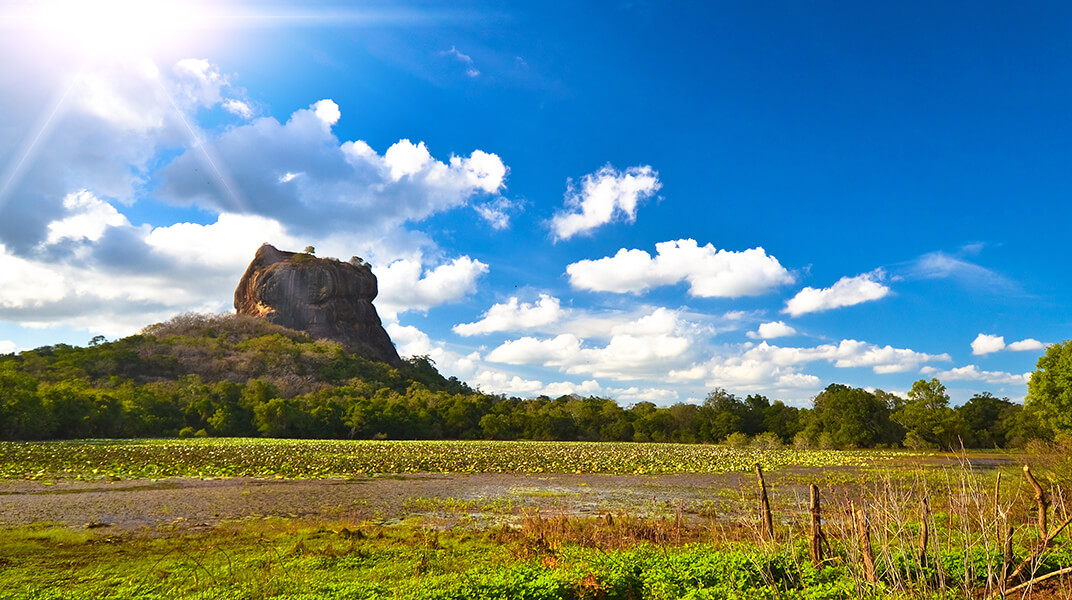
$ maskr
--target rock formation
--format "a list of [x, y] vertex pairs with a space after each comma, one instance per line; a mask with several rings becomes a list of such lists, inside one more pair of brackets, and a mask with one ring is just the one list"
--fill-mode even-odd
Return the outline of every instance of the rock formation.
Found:
[[378, 293], [376, 278], [369, 265], [356, 257], [349, 262], [314, 257], [310, 254], [281, 251], [266, 243], [259, 248], [236, 289], [234, 305], [238, 313], [264, 318], [273, 323], [308, 333], [315, 339], [325, 338], [341, 343], [346, 349], [371, 359], [398, 365], [401, 361], [371, 302]]

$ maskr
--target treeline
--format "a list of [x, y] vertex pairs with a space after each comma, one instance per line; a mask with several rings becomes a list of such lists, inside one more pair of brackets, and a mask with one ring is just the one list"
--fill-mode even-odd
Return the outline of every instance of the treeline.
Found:
[[785, 444], [821, 448], [886, 447], [1010, 447], [1051, 435], [1030, 409], [984, 392], [953, 409], [942, 385], [935, 379], [917, 381], [907, 398], [835, 384], [818, 394], [811, 409], [799, 409], [757, 394], [741, 397], [717, 388], [701, 403], [658, 407], [646, 401], [624, 408], [611, 399], [570, 397], [525, 399], [480, 393], [454, 378], [444, 379], [426, 357], [417, 357], [396, 368], [347, 353], [338, 346], [249, 317], [184, 315], [134, 336], [106, 344], [96, 340], [88, 347], [57, 345], [0, 357], [0, 438], [9, 440], [189, 436], [257, 436], [290, 438], [569, 440], [751, 444], [768, 447]]

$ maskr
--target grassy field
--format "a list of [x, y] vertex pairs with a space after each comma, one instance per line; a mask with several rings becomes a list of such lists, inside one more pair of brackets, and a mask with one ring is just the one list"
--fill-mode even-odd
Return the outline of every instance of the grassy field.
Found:
[[[405, 496], [402, 516], [271, 516], [251, 514], [198, 527], [162, 526], [120, 530], [95, 522], [75, 527], [43, 522], [0, 528], [0, 598], [481, 598], [492, 599], [915, 598], [1036, 597], [1072, 597], [1072, 590], [1061, 577], [1043, 578], [1072, 564], [1066, 540], [1065, 482], [1053, 464], [1031, 456], [942, 456], [901, 453], [731, 449], [717, 446], [511, 442], [351, 442], [201, 439], [0, 444], [0, 504], [40, 498], [58, 501], [107, 485], [152, 489], [136, 480], [173, 477], [238, 478], [315, 486], [364, 477], [396, 479], [394, 491], [417, 490], [424, 472], [461, 481], [500, 472], [510, 483], [504, 498]], [[655, 506], [600, 505], [600, 495], [584, 496], [590, 473], [592, 484], [641, 488], [628, 498], [644, 498], [669, 476], [725, 486], [700, 492], [712, 499], [702, 508], [662, 501]], [[823, 491], [821, 557], [814, 557], [809, 507], [799, 491], [814, 482]], [[1040, 534], [1034, 493], [1019, 471], [1021, 459], [1034, 460], [1049, 522]], [[763, 464], [773, 508], [773, 537], [761, 526], [758, 479], [749, 470]], [[566, 509], [556, 494], [587, 507], [583, 515]], [[63, 487], [60, 496], [40, 496]]]

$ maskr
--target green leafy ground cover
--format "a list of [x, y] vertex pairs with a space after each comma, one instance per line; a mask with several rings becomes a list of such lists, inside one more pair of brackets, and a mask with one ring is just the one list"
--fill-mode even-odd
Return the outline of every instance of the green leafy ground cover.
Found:
[[[844, 557], [817, 571], [807, 560], [803, 547], [773, 550], [742, 543], [713, 546], [705, 542], [676, 546], [642, 544], [624, 549], [603, 549], [570, 544], [550, 548], [540, 540], [495, 532], [442, 533], [411, 523], [393, 527], [298, 526], [284, 519], [227, 524], [210, 533], [169, 537], [113, 538], [98, 534], [43, 527], [0, 531], [0, 598], [65, 598], [275, 598], [298, 599], [326, 598], [501, 599], [659, 599], [770, 598], [811, 599], [926, 597], [963, 597], [952, 590], [964, 579], [964, 566], [983, 559], [954, 551], [939, 555], [937, 564], [948, 568], [949, 587], [944, 592], [935, 571], [922, 572], [917, 589], [899, 589], [888, 584], [866, 585]], [[985, 569], [981, 565], [968, 574], [971, 585], [985, 585]]]
[[758, 463], [768, 470], [792, 466], [876, 466], [907, 455], [902, 452], [878, 451], [851, 452], [783, 449], [771, 450], [739, 449], [710, 445], [573, 442], [413, 441], [273, 440], [275, 439], [186, 439], [35, 442], [0, 442], [0, 479], [76, 478], [81, 479], [105, 478], [216, 477], [252, 476], [257, 477], [315, 478], [349, 477], [378, 473], [583, 473], [642, 474], [727, 472], [746, 471]]

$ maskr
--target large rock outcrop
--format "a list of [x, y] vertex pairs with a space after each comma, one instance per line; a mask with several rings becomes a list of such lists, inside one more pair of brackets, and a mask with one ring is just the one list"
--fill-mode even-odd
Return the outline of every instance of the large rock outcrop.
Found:
[[236, 288], [234, 306], [238, 313], [264, 318], [273, 323], [308, 333], [316, 339], [326, 338], [341, 343], [346, 349], [371, 359], [398, 365], [401, 360], [381, 322], [372, 303], [378, 292], [376, 278], [369, 265], [356, 257], [349, 262], [314, 257], [310, 254], [281, 251], [268, 244], [262, 244]]

